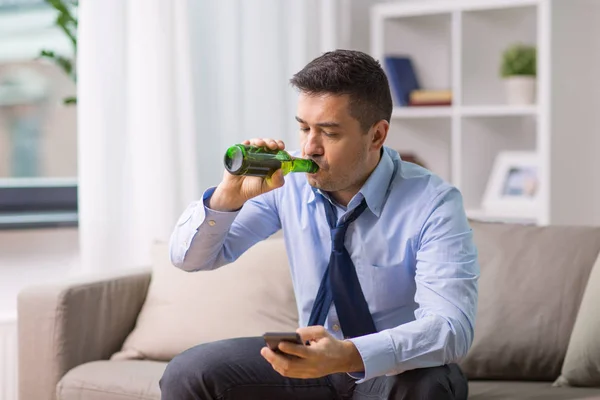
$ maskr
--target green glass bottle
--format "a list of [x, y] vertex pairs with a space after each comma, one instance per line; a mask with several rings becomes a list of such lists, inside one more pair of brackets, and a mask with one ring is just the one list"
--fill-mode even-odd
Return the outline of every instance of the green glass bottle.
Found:
[[314, 173], [318, 171], [318, 165], [312, 160], [293, 157], [288, 152], [281, 150], [272, 150], [265, 147], [260, 147], [240, 144], [236, 144], [228, 148], [224, 157], [224, 164], [227, 171], [234, 175], [240, 175], [264, 177], [270, 177], [277, 169], [282, 169], [284, 175], [293, 172], [297, 172]]

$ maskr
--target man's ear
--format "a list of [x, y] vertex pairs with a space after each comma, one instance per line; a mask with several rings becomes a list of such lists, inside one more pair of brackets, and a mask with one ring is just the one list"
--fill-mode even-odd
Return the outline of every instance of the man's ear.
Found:
[[372, 137], [371, 146], [372, 150], [380, 150], [386, 140], [389, 129], [389, 122], [385, 120], [381, 120], [374, 124], [371, 129], [371, 133]]

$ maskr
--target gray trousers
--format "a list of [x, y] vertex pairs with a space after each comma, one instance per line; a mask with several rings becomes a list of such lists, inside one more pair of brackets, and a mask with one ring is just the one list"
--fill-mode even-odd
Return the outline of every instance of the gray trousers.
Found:
[[259, 337], [223, 340], [194, 347], [175, 357], [168, 365], [160, 381], [162, 400], [285, 400], [290, 399], [305, 400], [343, 400], [347, 399], [368, 400], [433, 399], [437, 400], [454, 399], [466, 400], [468, 391], [467, 380], [458, 366], [454, 364], [431, 368], [412, 370], [395, 376], [374, 378], [358, 385], [353, 378], [344, 373], [334, 374], [325, 377], [313, 379], [297, 379], [281, 376], [260, 354], [260, 349], [265, 345], [263, 339]]

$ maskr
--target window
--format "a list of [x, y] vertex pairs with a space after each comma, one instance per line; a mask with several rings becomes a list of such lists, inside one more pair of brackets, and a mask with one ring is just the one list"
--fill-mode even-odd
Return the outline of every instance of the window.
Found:
[[77, 163], [76, 106], [64, 104], [64, 99], [75, 94], [75, 83], [57, 64], [39, 57], [41, 50], [48, 50], [72, 59], [73, 45], [55, 23], [58, 12], [44, 1], [34, 0], [0, 0], [0, 228], [40, 226], [72, 225], [77, 223]]

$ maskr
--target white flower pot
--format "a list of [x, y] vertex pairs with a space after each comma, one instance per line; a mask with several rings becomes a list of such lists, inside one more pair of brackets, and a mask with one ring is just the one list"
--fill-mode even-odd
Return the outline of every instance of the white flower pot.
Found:
[[505, 78], [507, 102], [510, 105], [527, 105], [534, 104], [536, 100], [536, 78], [531, 76], [513, 76]]

